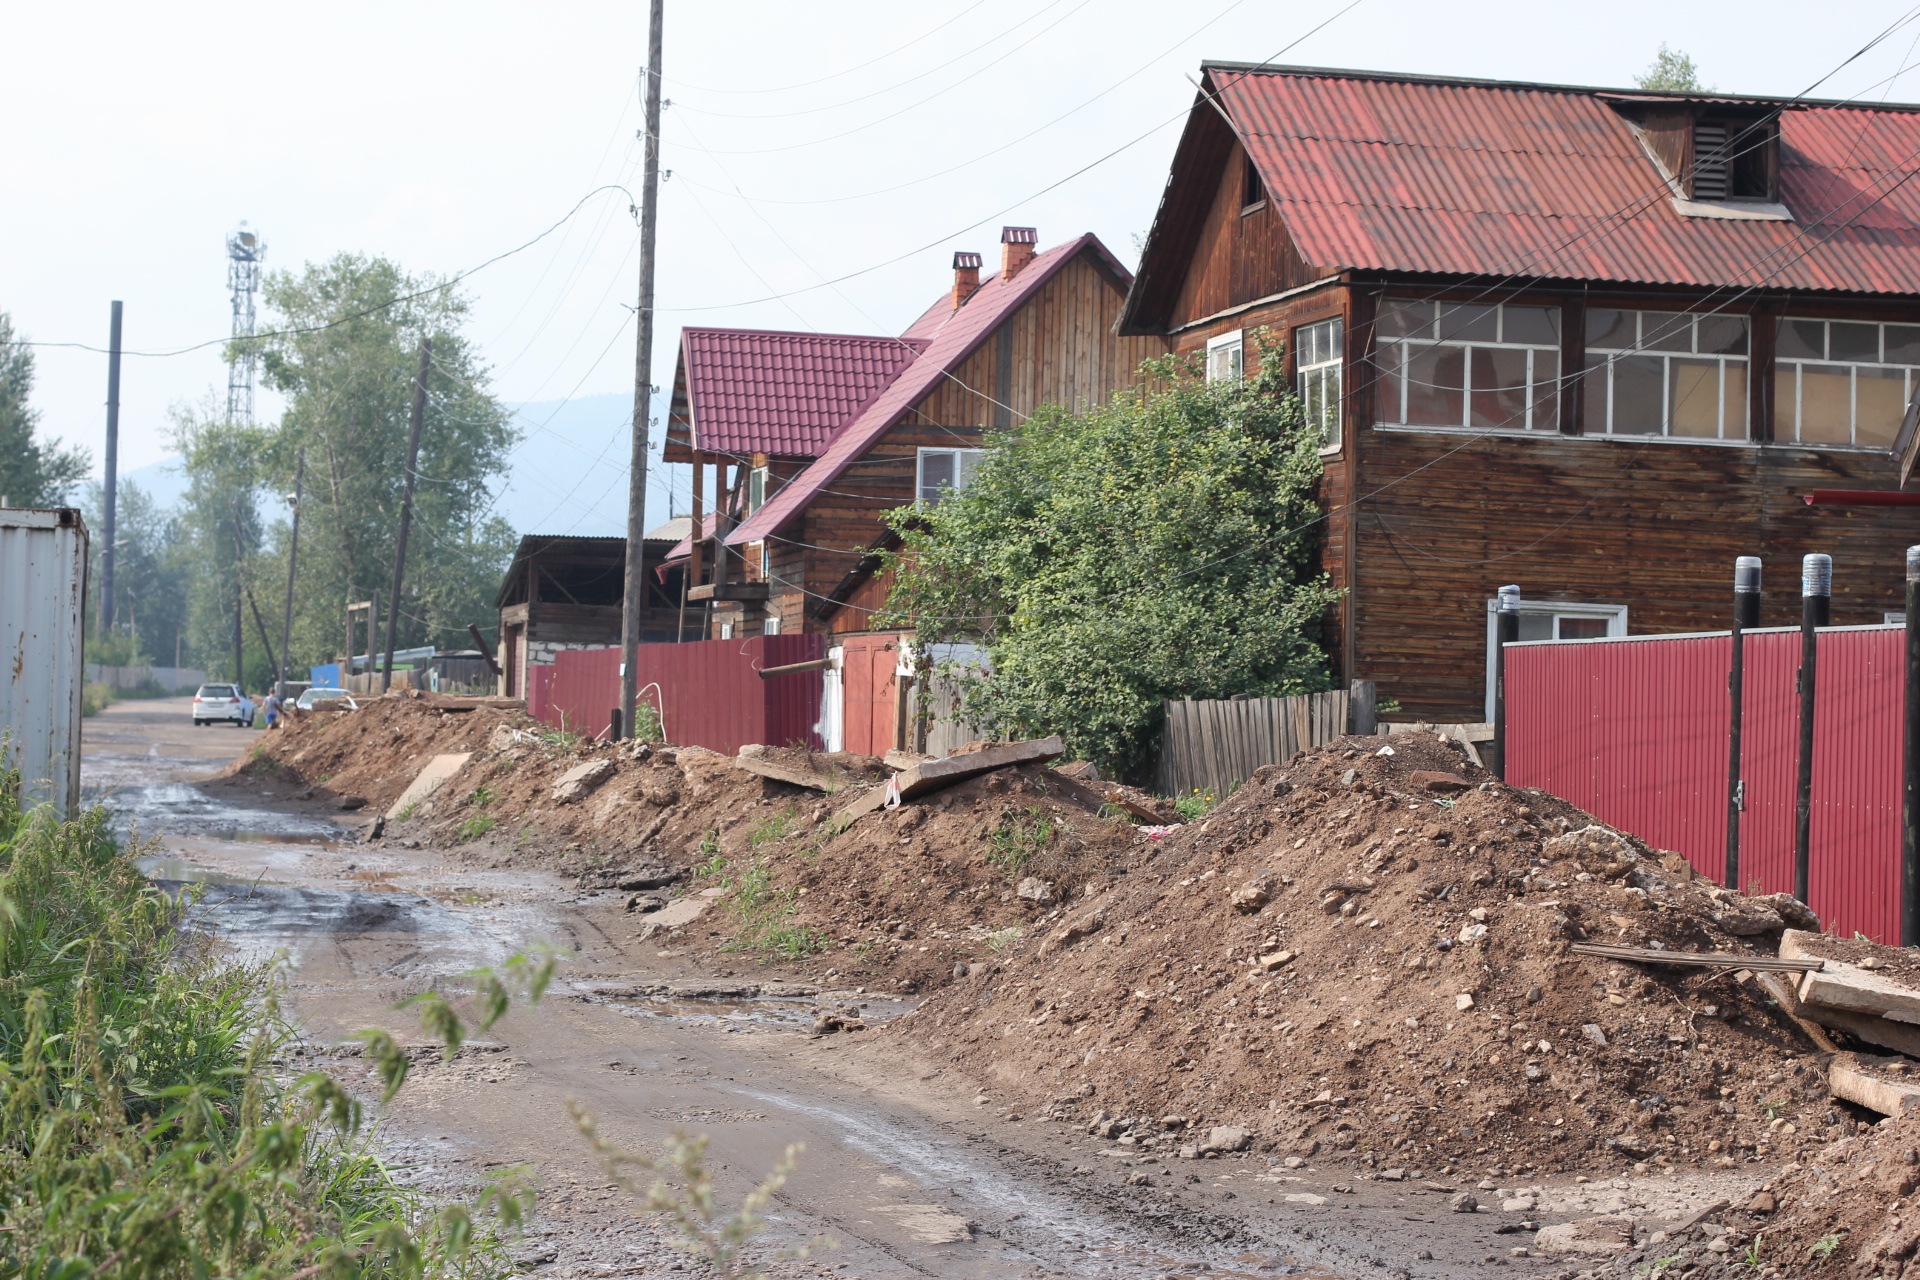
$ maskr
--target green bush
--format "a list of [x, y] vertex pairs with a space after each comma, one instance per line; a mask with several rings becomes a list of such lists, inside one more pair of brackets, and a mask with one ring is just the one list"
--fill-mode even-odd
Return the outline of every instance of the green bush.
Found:
[[209, 1276], [439, 1277], [493, 1275], [504, 1269], [499, 1247], [460, 1208], [433, 1213], [416, 1194], [401, 1188], [357, 1138], [359, 1106], [333, 1079], [318, 1073], [290, 1080], [278, 1065], [291, 1034], [276, 1008], [271, 970], [219, 961], [202, 936], [180, 928], [182, 904], [148, 884], [132, 860], [142, 849], [118, 847], [103, 809], [60, 823], [49, 809], [21, 812], [18, 773], [0, 774], [0, 1187], [7, 1230], [0, 1234], [0, 1274], [64, 1279], [186, 1280]]

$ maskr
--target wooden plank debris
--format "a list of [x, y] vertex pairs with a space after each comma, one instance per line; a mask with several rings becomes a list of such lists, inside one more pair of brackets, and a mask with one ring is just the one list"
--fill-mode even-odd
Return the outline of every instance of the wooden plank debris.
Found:
[[1693, 953], [1605, 944], [1575, 943], [1569, 947], [1573, 953], [1635, 962], [1677, 966], [1743, 968], [1759, 971], [1807, 972], [1820, 970], [1826, 962], [1817, 958], [1778, 958], [1722, 953]]
[[939, 758], [931, 755], [894, 748], [887, 751], [882, 758], [884, 764], [889, 768], [899, 772]]
[[1886, 1060], [1867, 1059], [1854, 1054], [1841, 1054], [1829, 1063], [1829, 1086], [1832, 1096], [1864, 1106], [1884, 1115], [1897, 1116], [1920, 1110], [1920, 1081], [1894, 1078], [1896, 1073], [1885, 1070]]
[[1756, 980], [1790, 1017], [1801, 1023], [1812, 1022], [1831, 1029], [1845, 1032], [1862, 1041], [1920, 1059], [1920, 1029], [1878, 1017], [1804, 1003], [1799, 1000], [1793, 983], [1776, 975], [1766, 977], [1756, 974]]
[[1800, 1010], [1792, 981], [1778, 973], [1760, 973], [1751, 975], [1755, 982], [1822, 1052], [1833, 1053], [1839, 1050], [1820, 1024], [1804, 1016]]
[[734, 757], [733, 762], [737, 768], [767, 778], [831, 794], [837, 787], [832, 780], [814, 772], [792, 768], [763, 759], [752, 757]]
[[894, 775], [887, 783], [872, 788], [830, 820], [833, 831], [843, 830], [856, 819], [887, 804], [891, 795], [907, 801], [997, 769], [1053, 759], [1064, 752], [1064, 741], [1057, 735], [1035, 741], [991, 744], [980, 749], [916, 764]]
[[[1802, 1003], [1912, 1024], [1920, 1023], [1920, 990], [1892, 977], [1838, 961], [1828, 960], [1818, 972], [1810, 972], [1801, 982], [1798, 995]], [[1812, 956], [1819, 935], [1789, 928], [1783, 934], [1780, 953], [1784, 956]]]

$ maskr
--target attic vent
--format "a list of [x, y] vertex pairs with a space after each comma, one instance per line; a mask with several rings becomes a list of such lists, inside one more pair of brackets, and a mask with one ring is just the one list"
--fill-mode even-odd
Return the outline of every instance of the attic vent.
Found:
[[1693, 127], [1694, 158], [1693, 199], [1705, 201], [1725, 200], [1730, 193], [1732, 167], [1728, 145], [1729, 131], [1725, 122], [1699, 121]]

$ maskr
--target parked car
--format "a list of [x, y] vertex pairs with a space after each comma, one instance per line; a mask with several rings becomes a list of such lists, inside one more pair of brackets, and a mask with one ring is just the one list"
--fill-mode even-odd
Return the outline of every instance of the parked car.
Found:
[[193, 700], [192, 709], [193, 722], [196, 727], [222, 721], [250, 728], [255, 718], [255, 704], [238, 686], [231, 684], [205, 684], [199, 688]]
[[344, 703], [344, 707], [338, 706], [328, 706], [329, 710], [358, 710], [357, 703], [346, 691], [336, 688], [310, 688], [300, 694], [295, 704], [296, 708], [303, 711], [313, 710], [323, 704]]

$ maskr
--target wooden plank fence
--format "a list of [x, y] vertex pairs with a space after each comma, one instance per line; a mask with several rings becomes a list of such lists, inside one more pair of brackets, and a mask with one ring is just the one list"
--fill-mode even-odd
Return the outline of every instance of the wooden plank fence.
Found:
[[1251, 698], [1244, 700], [1168, 701], [1154, 788], [1161, 796], [1180, 796], [1198, 790], [1223, 799], [1263, 765], [1286, 763], [1296, 752], [1320, 746], [1352, 731], [1372, 732], [1373, 685], [1361, 680], [1351, 692], [1344, 690], [1282, 698]]

